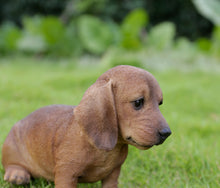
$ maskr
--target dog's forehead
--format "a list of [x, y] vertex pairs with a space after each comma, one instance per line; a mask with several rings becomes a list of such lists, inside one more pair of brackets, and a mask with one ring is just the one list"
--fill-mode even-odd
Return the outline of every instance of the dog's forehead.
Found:
[[152, 75], [148, 72], [142, 69], [136, 67], [125, 65], [119, 65], [121, 66], [117, 66], [109, 70], [99, 77], [102, 78], [107, 77], [111, 79], [118, 79], [119, 81], [123, 81], [128, 79], [133, 80], [142, 79], [142, 80], [147, 78], [148, 76], [151, 77]]
[[114, 87], [118, 88], [117, 89], [122, 91], [122, 93], [126, 93], [130, 95], [130, 96], [141, 95], [141, 94], [149, 96], [155, 94], [155, 92], [158, 96], [158, 97], [162, 98], [162, 92], [159, 85], [157, 81], [152, 74], [142, 69], [136, 67], [130, 66], [123, 65], [112, 68], [101, 76], [100, 78], [106, 78], [111, 79], [114, 83]]
[[152, 74], [147, 71], [136, 67], [125, 65], [121, 65], [111, 69], [102, 75], [104, 76], [105, 74], [111, 79], [117, 82], [125, 83], [130, 85], [137, 84], [146, 84], [150, 86], [150, 88], [152, 84], [155, 87], [159, 87], [159, 85], [157, 81]]

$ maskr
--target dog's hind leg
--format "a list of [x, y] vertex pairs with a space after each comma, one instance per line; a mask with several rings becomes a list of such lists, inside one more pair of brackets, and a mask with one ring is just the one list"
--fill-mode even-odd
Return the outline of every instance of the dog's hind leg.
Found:
[[16, 165], [9, 165], [5, 170], [4, 180], [14, 184], [20, 185], [29, 183], [30, 182], [30, 178], [31, 176], [27, 170], [20, 166]]

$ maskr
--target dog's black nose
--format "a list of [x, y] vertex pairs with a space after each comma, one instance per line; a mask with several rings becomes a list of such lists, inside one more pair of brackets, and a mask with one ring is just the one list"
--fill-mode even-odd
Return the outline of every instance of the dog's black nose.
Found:
[[169, 127], [165, 127], [167, 128], [164, 128], [159, 131], [159, 136], [160, 134], [161, 140], [163, 140], [164, 141], [167, 137], [171, 135], [171, 131]]

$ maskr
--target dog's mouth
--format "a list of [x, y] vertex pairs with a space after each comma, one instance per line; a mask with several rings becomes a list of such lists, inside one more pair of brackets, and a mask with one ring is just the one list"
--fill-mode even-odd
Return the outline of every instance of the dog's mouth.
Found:
[[141, 148], [148, 149], [152, 147], [154, 145], [144, 145], [137, 143], [131, 136], [127, 136], [129, 137], [126, 137], [126, 140], [130, 143], [131, 143], [136, 146]]

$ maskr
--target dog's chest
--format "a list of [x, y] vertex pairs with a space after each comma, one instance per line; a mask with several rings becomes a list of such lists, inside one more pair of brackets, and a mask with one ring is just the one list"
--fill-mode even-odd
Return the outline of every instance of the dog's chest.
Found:
[[105, 152], [103, 151], [97, 152], [93, 157], [92, 155], [92, 159], [87, 159], [92, 161], [90, 165], [88, 165], [88, 166], [81, 176], [80, 176], [78, 181], [81, 182], [95, 182], [103, 179], [107, 176], [117, 167], [123, 163], [127, 155], [127, 148], [126, 146], [122, 148], [116, 148], [112, 151]]

